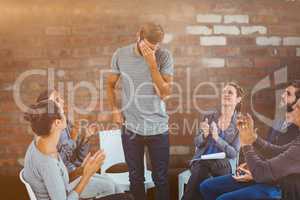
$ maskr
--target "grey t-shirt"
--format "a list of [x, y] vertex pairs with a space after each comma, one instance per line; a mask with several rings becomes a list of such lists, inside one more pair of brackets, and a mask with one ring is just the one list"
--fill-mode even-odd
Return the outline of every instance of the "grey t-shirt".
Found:
[[69, 179], [68, 172], [63, 162], [60, 158], [56, 159], [40, 152], [33, 141], [28, 148], [25, 156], [24, 169], [23, 177], [29, 184], [32, 188], [38, 200], [78, 200], [79, 196], [77, 192], [73, 190], [69, 183]]
[[[113, 56], [111, 65], [113, 73], [120, 74], [122, 91], [122, 111], [126, 121], [125, 125], [127, 129], [140, 135], [155, 135], [165, 133], [168, 129], [168, 116], [166, 112], [165, 104], [156, 93], [152, 79], [150, 70], [148, 65], [143, 57], [139, 55], [137, 55], [134, 49], [136, 44], [130, 44], [130, 45], [117, 49]], [[158, 67], [161, 74], [169, 75], [173, 75], [174, 71], [172, 55], [167, 49], [159, 48], [156, 52], [156, 58]]]

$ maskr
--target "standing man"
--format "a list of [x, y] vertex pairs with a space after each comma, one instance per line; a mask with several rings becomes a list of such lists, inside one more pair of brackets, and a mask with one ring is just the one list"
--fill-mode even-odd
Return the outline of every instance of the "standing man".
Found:
[[[137, 42], [121, 48], [117, 49], [112, 58], [112, 72], [108, 77], [107, 81], [108, 85], [107, 92], [109, 103], [113, 112], [112, 116], [113, 122], [123, 125], [122, 142], [125, 154], [125, 158], [129, 169], [130, 189], [136, 200], [142, 200], [146, 199], [144, 184], [144, 148], [147, 146], [152, 167], [152, 175], [156, 188], [156, 200], [169, 200], [168, 172], [169, 158], [168, 114], [166, 112], [164, 99], [170, 95], [174, 69], [172, 55], [168, 50], [164, 49], [159, 46], [164, 37], [164, 32], [162, 27], [155, 23], [147, 23], [142, 25], [137, 34]], [[119, 78], [122, 89], [122, 108], [117, 107], [115, 91]]]

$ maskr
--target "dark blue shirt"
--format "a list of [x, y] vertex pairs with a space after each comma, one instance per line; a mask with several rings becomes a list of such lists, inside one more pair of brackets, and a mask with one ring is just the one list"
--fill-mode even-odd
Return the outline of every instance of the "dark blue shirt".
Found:
[[79, 136], [75, 142], [71, 137], [71, 133], [72, 127], [71, 123], [67, 120], [67, 126], [62, 132], [60, 136], [59, 142], [57, 146], [58, 151], [64, 163], [68, 170], [68, 172], [70, 172], [74, 171], [77, 167], [81, 166], [82, 163], [89, 151], [89, 144], [87, 143], [84, 144], [80, 138]]

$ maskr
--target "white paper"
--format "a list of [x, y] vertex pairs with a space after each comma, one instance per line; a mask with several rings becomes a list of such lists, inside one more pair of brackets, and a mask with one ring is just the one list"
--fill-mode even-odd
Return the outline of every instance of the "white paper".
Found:
[[226, 157], [226, 156], [225, 152], [222, 152], [218, 153], [210, 154], [206, 155], [202, 155], [201, 158], [190, 160], [193, 161], [200, 160], [204, 160], [219, 159], [225, 159]]
[[225, 159], [226, 155], [224, 152], [220, 152], [222, 153], [217, 153], [205, 155], [202, 155], [201, 158], [202, 160], [217, 159]]

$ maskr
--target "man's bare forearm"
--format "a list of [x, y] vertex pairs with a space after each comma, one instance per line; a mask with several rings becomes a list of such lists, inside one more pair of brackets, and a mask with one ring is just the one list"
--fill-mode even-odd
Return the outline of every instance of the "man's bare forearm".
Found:
[[158, 69], [157, 64], [150, 66], [150, 70], [153, 82], [154, 83], [157, 94], [162, 98], [164, 98], [170, 95], [171, 93], [171, 88], [169, 83], [163, 79], [162, 75], [161, 74]]
[[118, 110], [117, 104], [116, 101], [115, 87], [114, 87], [110, 85], [109, 85], [107, 89], [107, 93], [109, 105], [112, 110], [113, 111]]
[[90, 178], [90, 177], [83, 176], [81, 180], [80, 178], [80, 181], [76, 186], [74, 190], [76, 192], [80, 195], [81, 193], [89, 182]]

